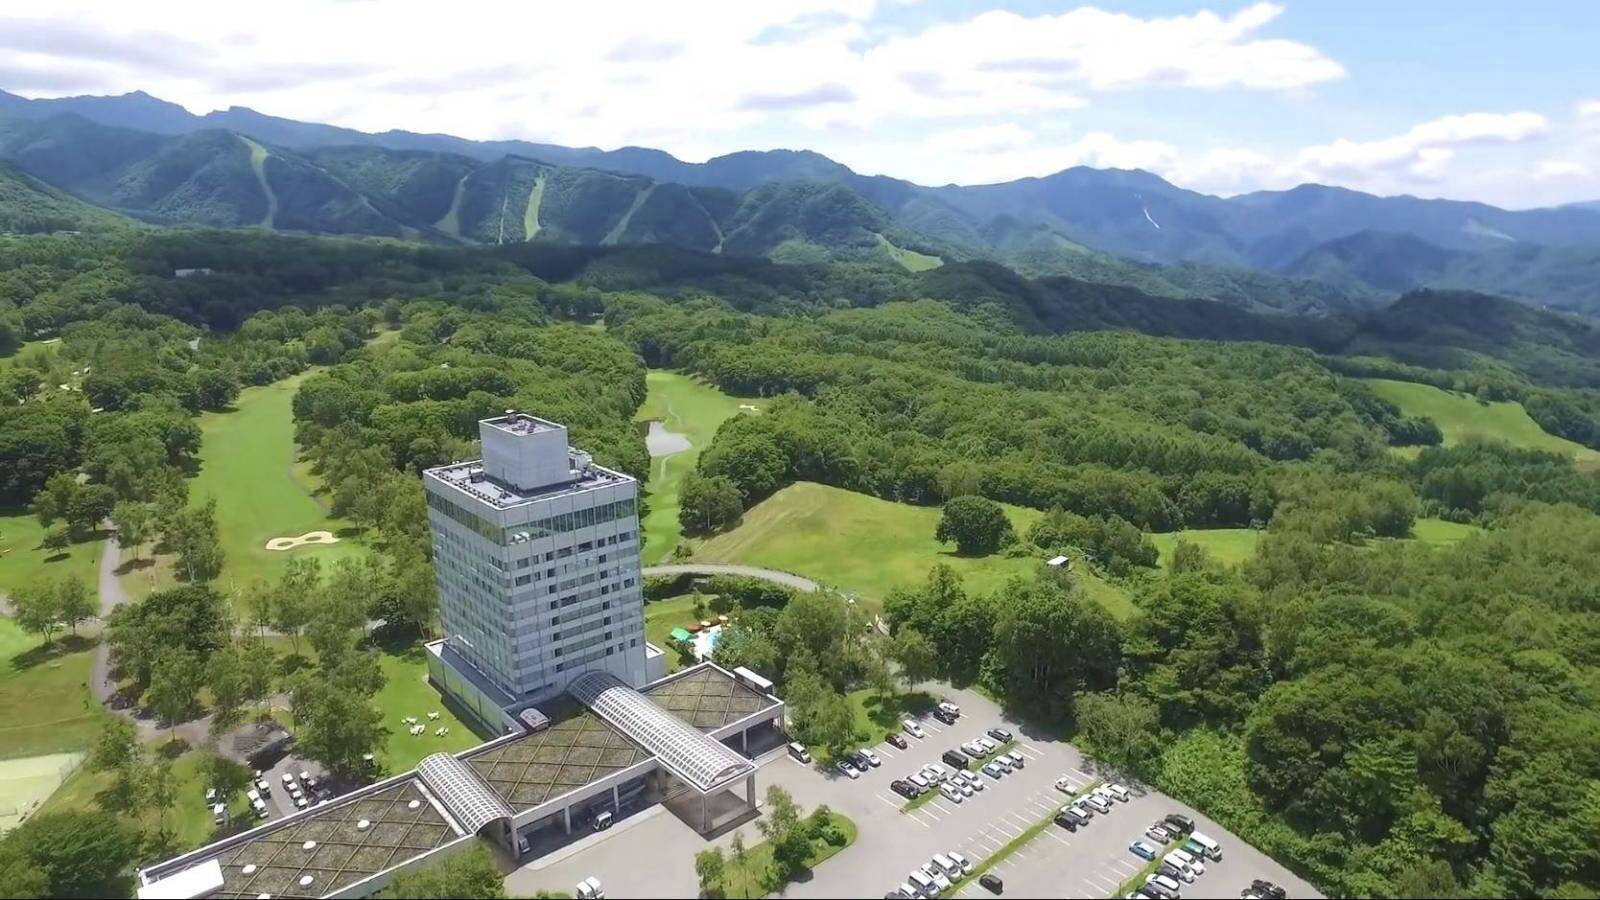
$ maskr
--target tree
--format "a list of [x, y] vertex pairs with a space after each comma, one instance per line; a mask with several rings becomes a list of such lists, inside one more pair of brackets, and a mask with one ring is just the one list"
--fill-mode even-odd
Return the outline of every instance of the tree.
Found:
[[52, 634], [61, 627], [63, 611], [60, 605], [61, 596], [54, 584], [41, 578], [14, 592], [11, 599], [15, 619], [23, 629], [43, 635], [46, 645], [52, 644]]
[[97, 611], [96, 603], [82, 579], [74, 575], [69, 575], [54, 584], [55, 604], [59, 618], [70, 626], [74, 634], [79, 623], [94, 616]]
[[65, 517], [71, 535], [78, 540], [86, 539], [99, 529], [103, 521], [112, 514], [116, 500], [116, 493], [109, 487], [102, 484], [83, 484], [71, 498]]
[[158, 656], [152, 672], [147, 698], [152, 710], [173, 729], [197, 704], [199, 691], [204, 684], [205, 670], [198, 653], [181, 647], [167, 649]]
[[742, 832], [736, 832], [730, 842], [729, 851], [735, 869], [746, 876], [739, 879], [742, 889], [741, 893], [743, 898], [748, 898], [748, 849]]
[[742, 498], [738, 485], [726, 475], [703, 476], [691, 471], [684, 478], [680, 491], [680, 503], [679, 522], [686, 534], [709, 534], [735, 523], [743, 511]]
[[[48, 880], [48, 896], [82, 898], [127, 896], [131, 891], [129, 872], [139, 850], [137, 835], [123, 824], [120, 818], [110, 813], [85, 811], [67, 811], [36, 814], [6, 836], [3, 844], [21, 855]], [[8, 882], [3, 889], [9, 894], [14, 885]]]
[[486, 847], [480, 843], [465, 851], [449, 856], [437, 863], [397, 875], [377, 896], [381, 898], [403, 898], [407, 900], [497, 900], [507, 897], [504, 886], [504, 877], [499, 871]]
[[216, 500], [210, 498], [200, 506], [178, 512], [169, 523], [167, 541], [177, 555], [175, 570], [181, 580], [192, 583], [206, 582], [218, 577], [225, 561], [216, 520]]
[[932, 643], [918, 630], [909, 627], [900, 629], [890, 640], [889, 654], [898, 666], [899, 674], [908, 691], [913, 690], [917, 684], [934, 676], [937, 672], [938, 652]]
[[967, 556], [984, 556], [995, 552], [1015, 538], [1012, 527], [1003, 509], [998, 503], [983, 497], [969, 495], [950, 499], [944, 506], [942, 515], [936, 529], [935, 539], [942, 542], [955, 542], [960, 553]]
[[293, 557], [287, 564], [272, 595], [273, 625], [279, 632], [290, 636], [297, 654], [299, 637], [311, 619], [316, 599], [321, 592], [322, 578], [320, 562], [314, 557]]
[[1099, 758], [1136, 774], [1147, 774], [1158, 759], [1162, 745], [1158, 711], [1154, 703], [1131, 694], [1085, 693], [1078, 697], [1074, 709], [1080, 733]]
[[272, 685], [273, 673], [276, 662], [276, 654], [271, 647], [261, 640], [247, 641], [242, 648], [244, 678], [242, 688], [242, 699], [248, 703], [262, 704], [266, 702]]
[[331, 683], [321, 674], [307, 670], [300, 673], [291, 692], [293, 709], [298, 727], [297, 740], [299, 753], [322, 763], [337, 774], [352, 774], [362, 771], [365, 755], [376, 752], [387, 737], [388, 729], [383, 726], [381, 712], [370, 703], [367, 695]]
[[146, 809], [155, 809], [157, 818], [156, 843], [164, 848], [172, 841], [172, 833], [169, 827], [169, 813], [174, 807], [177, 796], [178, 782], [173, 771], [173, 763], [169, 760], [163, 759], [151, 764], [144, 781], [144, 805]]
[[53, 555], [63, 554], [71, 546], [71, 537], [64, 525], [48, 528], [41, 540], [41, 546]]
[[250, 789], [253, 775], [249, 769], [221, 755], [207, 752], [204, 757], [202, 767], [205, 783], [208, 787], [215, 788], [221, 797], [230, 797]]
[[789, 881], [804, 868], [810, 856], [811, 849], [808, 831], [801, 819], [801, 810], [788, 792], [775, 784], [767, 789], [765, 814], [757, 823], [770, 848], [774, 866], [775, 887]]
[[34, 495], [32, 506], [34, 512], [42, 526], [49, 528], [59, 521], [67, 520], [73, 503], [82, 488], [77, 476], [69, 471], [59, 471], [49, 477], [40, 491]]
[[832, 755], [840, 755], [856, 742], [854, 714], [848, 700], [841, 694], [830, 689], [826, 689], [812, 707], [804, 731], [808, 743], [826, 748]]
[[116, 528], [118, 544], [131, 551], [134, 559], [138, 559], [144, 545], [153, 537], [154, 519], [152, 507], [147, 503], [127, 500], [116, 503], [111, 515]]
[[210, 689], [212, 697], [212, 719], [210, 730], [213, 735], [225, 733], [242, 720], [245, 705], [250, 702], [251, 678], [244, 650], [238, 643], [232, 643], [214, 654], [206, 664], [205, 683]]
[[113, 774], [112, 786], [100, 796], [103, 808], [114, 811], [135, 809], [137, 805], [145, 776], [143, 759], [133, 723], [123, 715], [108, 716], [91, 753], [88, 763], [94, 770]]
[[727, 862], [723, 849], [714, 847], [695, 854], [695, 868], [702, 898], [719, 898], [725, 896], [724, 882]]

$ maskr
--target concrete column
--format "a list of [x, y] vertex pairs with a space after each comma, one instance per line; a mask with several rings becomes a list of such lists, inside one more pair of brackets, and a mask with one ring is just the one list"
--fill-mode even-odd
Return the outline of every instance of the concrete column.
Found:
[[572, 834], [570, 807], [571, 806], [563, 807], [563, 818], [564, 830], [567, 835]]
[[753, 773], [746, 778], [746, 797], [747, 803], [753, 811], [756, 807], [756, 791], [755, 776]]
[[614, 815], [620, 817], [620, 793], [619, 786], [614, 785], [612, 789], [613, 805], [613, 811]]
[[702, 834], [709, 830], [707, 794], [702, 793], [700, 796], [700, 825], [699, 829]]

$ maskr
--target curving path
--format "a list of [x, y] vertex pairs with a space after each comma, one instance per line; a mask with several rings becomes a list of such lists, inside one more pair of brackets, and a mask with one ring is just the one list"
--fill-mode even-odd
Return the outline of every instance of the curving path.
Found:
[[714, 576], [722, 575], [748, 577], [770, 581], [799, 591], [814, 592], [820, 589], [818, 583], [805, 577], [777, 570], [745, 565], [709, 563], [688, 563], [684, 564], [671, 564], [643, 567], [643, 576], [667, 576], [684, 574]]

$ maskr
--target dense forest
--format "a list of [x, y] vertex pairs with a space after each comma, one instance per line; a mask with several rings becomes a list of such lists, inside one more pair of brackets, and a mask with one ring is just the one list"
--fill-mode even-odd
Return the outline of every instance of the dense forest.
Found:
[[[368, 530], [377, 561], [365, 612], [425, 630], [432, 615], [431, 562], [418, 469], [472, 454], [477, 418], [514, 406], [564, 421], [601, 462], [642, 476], [649, 461], [633, 416], [644, 398], [646, 367], [684, 369], [738, 395], [773, 397], [763, 414], [729, 419], [683, 489], [684, 525], [714, 532], [784, 485], [805, 479], [917, 505], [945, 505], [950, 537], [971, 553], [1076, 547], [1131, 590], [1137, 613], [1122, 622], [1088, 597], [1074, 575], [1050, 571], [974, 596], [945, 568], [884, 604], [898, 664], [987, 689], [1206, 812], [1337, 895], [1586, 895], [1600, 888], [1600, 859], [1588, 834], [1600, 807], [1599, 474], [1557, 454], [1473, 441], [1447, 444], [1436, 422], [1406, 415], [1359, 379], [1373, 374], [1521, 402], [1546, 429], [1592, 446], [1600, 442], [1600, 349], [1590, 324], [1478, 295], [1420, 292], [1372, 315], [1304, 320], [1060, 279], [1029, 280], [985, 263], [911, 273], [887, 267], [726, 259], [664, 248], [446, 248], [231, 233], [131, 231], [0, 239], [0, 503], [44, 511], [68, 530], [153, 517], [180, 551], [209, 526], [182, 487], [198, 445], [197, 412], [227, 407], [240, 388], [326, 365], [303, 381], [292, 403], [300, 446], [327, 487], [334, 512]], [[757, 595], [717, 656], [774, 672], [804, 725], [838, 712], [840, 687], [883, 676], [845, 640], [858, 613], [830, 594], [805, 599]], [[203, 611], [211, 638], [218, 598], [203, 587], [208, 561], [198, 552], [183, 563], [190, 582], [114, 624], [130, 670], [159, 684], [137, 639]], [[1246, 526], [1262, 532], [1254, 557], [1230, 568], [1181, 540], [1162, 570], [1145, 532]], [[1408, 539], [1423, 516], [1473, 523], [1482, 533], [1446, 547]], [[978, 534], [997, 500], [1046, 512], [1027, 532]]]

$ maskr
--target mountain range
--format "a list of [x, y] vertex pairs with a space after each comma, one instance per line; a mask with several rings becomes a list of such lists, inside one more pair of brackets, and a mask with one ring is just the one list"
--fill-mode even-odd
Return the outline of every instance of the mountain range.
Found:
[[1224, 198], [1186, 190], [1145, 171], [1080, 168], [998, 184], [926, 186], [884, 176], [867, 176], [809, 150], [745, 151], [693, 164], [649, 148], [598, 149], [391, 131], [375, 134], [269, 116], [240, 106], [200, 115], [147, 94], [31, 100], [0, 91], [0, 154], [33, 191], [32, 208], [77, 201], [65, 218], [7, 217], [13, 191], [0, 195], [0, 222], [105, 224], [119, 215], [159, 224], [238, 226], [448, 242], [668, 243], [705, 251], [799, 262], [830, 260], [922, 267], [987, 258], [1029, 275], [1063, 275], [1138, 288], [1155, 296], [1211, 298], [1247, 309], [1323, 313], [1370, 307], [1417, 287], [1473, 288], [1569, 311], [1600, 314], [1600, 203], [1515, 211], [1470, 202], [1386, 197], [1315, 184]]

